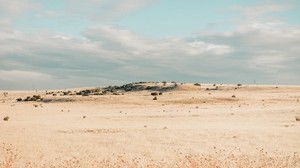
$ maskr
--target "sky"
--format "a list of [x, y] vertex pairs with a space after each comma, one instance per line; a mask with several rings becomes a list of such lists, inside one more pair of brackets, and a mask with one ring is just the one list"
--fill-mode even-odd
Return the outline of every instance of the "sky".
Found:
[[249, 84], [300, 85], [300, 0], [190, 0], [186, 1], [180, 0], [12, 0], [8, 1], [0, 0], [0, 90], [13, 90], [61, 89], [78, 87], [119, 85], [136, 81], [167, 81], [209, 83]]

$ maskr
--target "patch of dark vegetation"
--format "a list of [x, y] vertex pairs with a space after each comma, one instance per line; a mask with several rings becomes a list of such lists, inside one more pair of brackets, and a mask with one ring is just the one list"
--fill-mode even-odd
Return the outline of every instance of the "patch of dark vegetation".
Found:
[[163, 93], [161, 92], [151, 92], [151, 95], [154, 96], [163, 95]]
[[152, 92], [151, 95], [153, 96], [157, 96], [159, 94], [156, 92]]
[[214, 90], [218, 90], [220, 88], [217, 86], [214, 88], [206, 88], [207, 91]]
[[67, 98], [45, 98], [45, 100], [44, 98], [42, 102], [47, 103], [62, 102], [75, 102], [75, 99]]
[[[19, 102], [24, 101], [39, 101], [47, 103], [50, 102], [69, 102], [74, 101], [76, 100], [70, 97], [71, 96], [83, 96], [104, 95], [125, 95], [123, 94], [127, 92], [146, 91], [155, 91], [150, 94], [153, 96], [163, 95], [163, 92], [170, 91], [177, 88], [178, 87], [177, 83], [173, 82], [172, 81], [172, 85], [166, 85], [167, 82], [162, 81], [162, 86], [160, 82], [136, 82], [123, 85], [119, 86], [111, 86], [100, 88], [100, 87], [92, 89], [86, 89], [78, 91], [60, 91], [50, 92], [46, 91], [46, 95], [52, 95], [53, 97], [51, 98], [47, 97], [47, 96], [43, 98], [39, 95], [27, 96], [29, 97], [23, 98], [19, 98], [15, 99]], [[60, 96], [67, 97], [61, 99], [57, 97]]]
[[27, 96], [25, 99], [19, 98], [15, 99], [19, 102], [22, 101], [43, 101], [43, 98], [39, 95], [35, 95], [31, 96]]
[[197, 83], [193, 84], [196, 86], [201, 86], [201, 84]]
[[[174, 90], [177, 86], [176, 82], [174, 85], [170, 86], [166, 86], [163, 81], [163, 86], [147, 86], [143, 84], [139, 83], [131, 83], [120, 86], [110, 86], [102, 89], [107, 92], [118, 93], [130, 92], [139, 91], [149, 90], [150, 91], [160, 91], [160, 92]], [[154, 83], [153, 81], [152, 83]]]
[[9, 116], [7, 116], [3, 118], [4, 121], [8, 121], [9, 120]]

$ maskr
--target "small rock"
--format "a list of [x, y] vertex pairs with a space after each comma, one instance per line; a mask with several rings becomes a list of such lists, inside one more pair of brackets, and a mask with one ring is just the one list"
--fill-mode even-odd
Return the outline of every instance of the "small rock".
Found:
[[295, 116], [296, 121], [300, 121], [300, 116]]
[[157, 97], [154, 97], [153, 100], [157, 100]]
[[232, 95], [232, 98], [236, 98], [236, 96], [234, 95]]
[[87, 118], [85, 117], [87, 116], [83, 116], [83, 119]]

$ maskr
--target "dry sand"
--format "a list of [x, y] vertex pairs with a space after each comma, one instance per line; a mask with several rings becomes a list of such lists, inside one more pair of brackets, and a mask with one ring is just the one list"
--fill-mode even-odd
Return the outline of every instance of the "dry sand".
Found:
[[[149, 91], [127, 92], [123, 95], [79, 96], [58, 96], [46, 95], [44, 91], [1, 91], [0, 100], [0, 167], [119, 167], [300, 167], [300, 121], [296, 121], [296, 116], [300, 116], [300, 86], [253, 86], [219, 85], [218, 90], [206, 90], [206, 88], [214, 88], [213, 85], [194, 86], [193, 84], [182, 84], [176, 90], [165, 92], [161, 96], [157, 96], [158, 100], [154, 100]], [[15, 98], [30, 96], [39, 94], [44, 98], [55, 98], [57, 102], [17, 102]], [[7, 116], [9, 117], [8, 122], [2, 119]], [[7, 95], [1, 94], [5, 92], [9, 93]]]

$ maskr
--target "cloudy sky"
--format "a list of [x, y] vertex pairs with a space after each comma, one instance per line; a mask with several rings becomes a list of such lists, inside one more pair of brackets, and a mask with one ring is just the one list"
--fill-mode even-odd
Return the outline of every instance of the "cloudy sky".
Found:
[[122, 84], [134, 81], [165, 81], [216, 83], [283, 84], [300, 84], [300, 0], [294, 0], [161, 0], [8, 0], [0, 0], [0, 89], [42, 89], [65, 88], [88, 86], [101, 86], [115, 84]]

